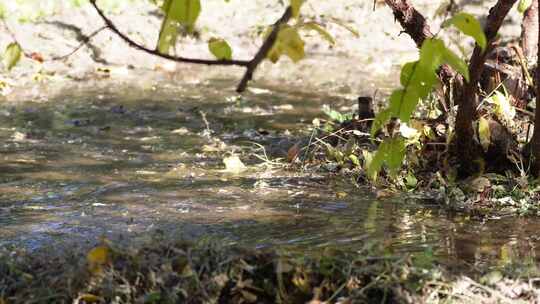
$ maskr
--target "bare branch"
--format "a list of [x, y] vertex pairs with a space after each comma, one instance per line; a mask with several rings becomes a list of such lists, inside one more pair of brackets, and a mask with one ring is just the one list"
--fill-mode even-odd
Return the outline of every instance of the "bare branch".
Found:
[[[421, 13], [416, 10], [409, 0], [385, 0], [385, 2], [392, 10], [395, 18], [400, 24], [404, 30], [404, 32], [412, 38], [419, 49], [426, 38], [431, 38], [434, 36], [430, 29], [430, 27], [425, 18]], [[452, 79], [456, 74], [450, 66], [443, 64], [439, 71], [439, 76], [444, 83], [448, 85]]]
[[90, 0], [90, 2], [110, 30], [112, 31], [128, 44], [130, 46], [134, 48], [156, 56], [178, 62], [200, 64], [208, 65], [239, 66], [247, 67], [251, 61], [237, 60], [213, 60], [203, 59], [189, 58], [171, 55], [162, 53], [156, 50], [147, 48], [147, 47], [134, 41], [125, 34], [120, 31], [109, 18], [106, 17], [104, 13], [97, 5], [95, 0]]
[[385, 2], [392, 10], [395, 18], [401, 25], [406, 33], [413, 39], [419, 49], [422, 45], [423, 41], [427, 38], [433, 37], [433, 35], [428, 24], [427, 23], [425, 17], [415, 9], [411, 3], [407, 0], [385, 0]]
[[104, 26], [96, 30], [89, 35], [88, 36], [84, 36], [84, 38], [80, 44], [67, 54], [60, 56], [53, 57], [51, 60], [55, 61], [58, 60], [63, 60], [71, 56], [75, 53], [85, 45], [87, 45], [91, 39], [102, 31], [108, 28], [108, 26]]
[[286, 24], [292, 16], [292, 10], [290, 5], [285, 11], [281, 18], [274, 23], [273, 28], [271, 32], [268, 36], [259, 50], [247, 66], [247, 69], [241, 81], [238, 86], [236, 91], [239, 93], [245, 91], [247, 84], [252, 78], [254, 72], [258, 66], [266, 57], [268, 53], [274, 44], [277, 38], [280, 28], [282, 24]]

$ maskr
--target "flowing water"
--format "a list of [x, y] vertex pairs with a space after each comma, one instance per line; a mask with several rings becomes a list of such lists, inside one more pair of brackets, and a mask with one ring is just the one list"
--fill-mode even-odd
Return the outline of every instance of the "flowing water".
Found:
[[[177, 85], [161, 84], [117, 89], [113, 86], [74, 88], [48, 100], [19, 101], [0, 105], [0, 246], [17, 245], [33, 249], [95, 244], [101, 236], [120, 241], [133, 241], [154, 233], [192, 238], [208, 235], [252, 247], [282, 247], [294, 250], [314, 250], [328, 246], [353, 250], [371, 240], [380, 241], [397, 253], [411, 253], [429, 262], [470, 267], [501, 265], [514, 261], [537, 261], [539, 220], [522, 218], [474, 219], [462, 214], [454, 214], [420, 199], [403, 198], [377, 199], [368, 189], [354, 188], [349, 182], [323, 174], [305, 173], [284, 169], [273, 169], [263, 165], [251, 152], [257, 152], [255, 142], [277, 147], [300, 130], [304, 130], [314, 117], [322, 117], [321, 106], [328, 103], [337, 108], [353, 106], [350, 99], [261, 87], [241, 98], [235, 97], [232, 82], [214, 81], [207, 83]], [[223, 172], [222, 158], [230, 152], [238, 153], [249, 169], [241, 175]]]

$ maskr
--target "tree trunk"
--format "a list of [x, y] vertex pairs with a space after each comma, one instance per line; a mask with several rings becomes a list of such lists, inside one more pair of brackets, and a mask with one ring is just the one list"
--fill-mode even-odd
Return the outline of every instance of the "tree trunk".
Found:
[[[540, 35], [537, 38], [538, 45], [537, 46], [537, 63], [535, 76], [536, 100], [535, 118], [533, 136], [530, 144], [530, 148], [532, 153], [530, 153], [533, 157], [533, 165], [532, 167], [533, 171], [532, 173], [536, 176], [540, 176], [540, 101], [539, 103], [540, 97]], [[537, 20], [537, 24], [540, 24], [540, 14], [537, 13], [538, 18]], [[533, 1], [538, 4], [538, 0]], [[539, 32], [537, 28], [537, 34]]]
[[482, 158], [482, 150], [477, 141], [474, 140], [474, 132], [473, 123], [476, 117], [476, 110], [478, 95], [478, 83], [482, 74], [487, 55], [494, 39], [508, 13], [517, 0], [499, 0], [490, 10], [484, 31], [488, 42], [486, 51], [483, 51], [477, 44], [474, 50], [469, 65], [469, 71], [470, 77], [469, 81], [464, 84], [461, 94], [457, 94], [457, 103], [459, 106], [455, 124], [456, 136], [452, 152], [452, 156], [456, 158], [458, 163], [458, 175], [462, 177], [469, 176], [478, 172], [478, 168], [477, 159]]
[[531, 6], [526, 10], [524, 14], [522, 23], [520, 44], [523, 51], [524, 56], [529, 66], [533, 66], [533, 65], [536, 60], [538, 40], [539, 38], [539, 28], [538, 5], [538, 0], [533, 0]]

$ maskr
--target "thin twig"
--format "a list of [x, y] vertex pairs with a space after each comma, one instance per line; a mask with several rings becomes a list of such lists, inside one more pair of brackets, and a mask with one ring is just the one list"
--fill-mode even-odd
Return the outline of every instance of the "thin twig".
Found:
[[32, 57], [31, 54], [27, 53], [17, 39], [13, 31], [11, 30], [6, 21], [5, 18], [2, 18], [2, 23], [7, 32], [13, 41], [14, 42], [20, 47], [24, 56], [30, 58]]
[[75, 53], [90, 41], [91, 39], [102, 31], [108, 28], [108, 26], [102, 26], [102, 27], [96, 30], [89, 35], [84, 38], [80, 44], [67, 54], [60, 56], [53, 57], [51, 60], [55, 61], [59, 60], [63, 60], [71, 56]]
[[237, 87], [236, 91], [239, 93], [244, 92], [247, 86], [247, 83], [252, 79], [254, 71], [262, 61], [266, 58], [268, 53], [273, 46], [277, 38], [280, 29], [282, 24], [286, 24], [292, 16], [292, 9], [289, 5], [285, 11], [281, 18], [274, 23], [273, 28], [271, 32], [267, 37], [263, 44], [258, 51], [251, 61], [247, 64], [247, 69], [241, 81]]

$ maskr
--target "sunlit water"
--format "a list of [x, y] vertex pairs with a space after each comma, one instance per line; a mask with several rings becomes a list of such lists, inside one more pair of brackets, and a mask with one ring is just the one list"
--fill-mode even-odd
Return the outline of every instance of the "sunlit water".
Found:
[[[537, 261], [539, 220], [512, 217], [485, 220], [471, 219], [465, 215], [448, 213], [440, 207], [411, 199], [376, 199], [370, 191], [352, 187], [349, 182], [319, 174], [310, 174], [281, 169], [268, 169], [249, 152], [256, 152], [254, 142], [265, 144], [275, 142], [304, 130], [314, 117], [323, 117], [320, 111], [322, 104], [331, 103], [335, 108], [352, 106], [353, 100], [332, 96], [260, 88], [241, 99], [235, 98], [232, 82], [215, 81], [205, 84], [150, 86], [146, 88], [125, 88], [75, 89], [45, 102], [24, 101], [0, 105], [0, 246], [15, 245], [33, 249], [70, 244], [89, 245], [96, 243], [101, 236], [120, 241], [137, 240], [157, 231], [167, 236], [198, 238], [208, 235], [252, 247], [283, 247], [295, 250], [313, 250], [330, 246], [354, 250], [368, 241], [380, 241], [397, 253], [411, 253], [445, 265], [473, 266], [500, 265], [513, 261]], [[223, 172], [222, 156], [236, 151], [249, 166], [248, 171], [237, 176]], [[226, 144], [216, 144], [216, 137]]]

